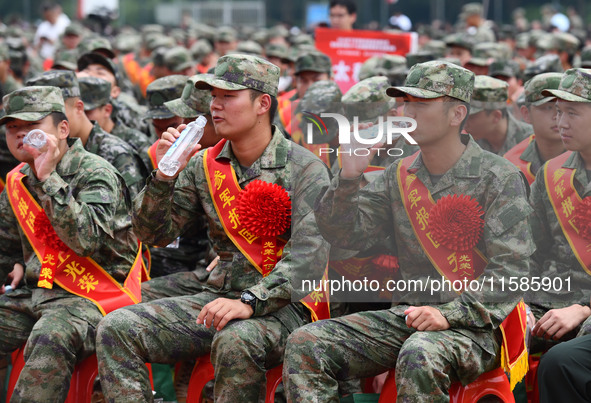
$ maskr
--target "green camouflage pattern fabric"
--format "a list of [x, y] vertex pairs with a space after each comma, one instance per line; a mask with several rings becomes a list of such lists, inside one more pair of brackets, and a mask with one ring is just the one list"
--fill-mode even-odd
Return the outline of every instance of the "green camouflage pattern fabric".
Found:
[[374, 70], [378, 66], [379, 62], [380, 56], [372, 56], [365, 61], [361, 66], [358, 73], [358, 77], [360, 81], [361, 81], [374, 76], [375, 75]]
[[534, 76], [538, 74], [546, 73], [551, 72], [557, 72], [562, 73], [564, 70], [561, 63], [559, 56], [555, 54], [548, 54], [538, 58], [530, 65], [525, 68], [523, 75], [525, 81], [529, 80]]
[[444, 41], [447, 47], [455, 46], [467, 49], [471, 52], [475, 44], [473, 38], [468, 35], [464, 33], [454, 33], [456, 34], [451, 34], [445, 37]]
[[207, 40], [200, 39], [192, 45], [190, 50], [193, 58], [197, 63], [201, 62], [204, 57], [212, 53], [213, 49]]
[[122, 92], [118, 97], [112, 100], [113, 110], [112, 117], [116, 118], [128, 126], [147, 134], [149, 133], [149, 127], [148, 123], [145, 119], [148, 110], [145, 106], [136, 104], [138, 103], [130, 96]]
[[388, 79], [383, 77], [374, 77], [368, 78], [357, 83], [347, 91], [347, 92], [342, 98], [342, 102], [345, 108], [346, 116], [350, 119], [354, 116], [359, 116], [361, 121], [373, 121], [380, 116], [385, 116], [391, 109], [395, 107], [396, 101], [386, 94], [386, 89], [390, 87], [390, 83]]
[[[545, 162], [542, 158], [539, 152], [537, 147], [535, 137], [522, 153], [519, 157], [522, 160], [531, 163], [530, 169], [533, 174], [536, 175]], [[497, 155], [501, 155], [500, 153]]]
[[8, 119], [13, 118], [28, 121], [37, 121], [44, 118], [53, 112], [60, 112], [65, 114], [65, 108], [64, 103], [60, 89], [56, 87], [44, 86], [30, 86], [16, 90], [4, 96], [2, 100], [4, 112], [0, 120], [0, 125], [4, 124]]
[[489, 66], [489, 70], [488, 75], [492, 77], [502, 76], [510, 78], [519, 76], [520, 70], [519, 64], [515, 61], [511, 60], [502, 59], [500, 60], [494, 60]]
[[286, 45], [275, 43], [271, 43], [266, 46], [264, 50], [266, 57], [277, 57], [281, 59], [289, 59], [289, 50]]
[[75, 49], [61, 49], [56, 51], [51, 69], [65, 69], [73, 71], [77, 71], [77, 64], [78, 54]]
[[508, 82], [483, 75], [475, 76], [474, 89], [472, 96], [470, 112], [471, 115], [478, 113], [484, 110], [506, 109], [508, 97]]
[[73, 71], [65, 70], [49, 70], [25, 82], [27, 86], [49, 86], [61, 88], [63, 98], [80, 97], [80, 90], [78, 80], [75, 73]]
[[435, 60], [436, 59], [444, 56], [436, 56], [433, 52], [429, 51], [423, 51], [425, 50], [413, 53], [406, 54], [406, 64], [409, 69], [415, 65], [415, 64], [422, 63]]
[[501, 50], [496, 42], [482, 42], [474, 45], [472, 52], [472, 56], [468, 63], [479, 66], [488, 66], [493, 58], [500, 58], [503, 56]]
[[115, 80], [118, 85], [120, 83], [121, 77], [118, 69], [114, 62], [111, 59], [104, 56], [101, 54], [92, 52], [90, 53], [84, 53], [86, 54], [78, 53], [81, 55], [77, 62], [78, 71], [82, 71], [88, 66], [94, 64], [98, 64], [106, 68], [115, 76]]
[[4, 42], [0, 42], [0, 61], [5, 61], [9, 60], [9, 50], [7, 44]]
[[290, 39], [293, 46], [297, 48], [303, 45], [308, 45], [315, 46], [315, 42], [314, 38], [310, 35], [306, 34], [300, 34]]
[[4, 94], [9, 94], [14, 91], [23, 87], [23, 85], [16, 80], [12, 75], [8, 75], [4, 83], [0, 83], [1, 93]]
[[550, 49], [561, 51], [566, 51], [568, 54], [573, 55], [576, 53], [579, 48], [580, 42], [578, 38], [574, 35], [570, 33], [566, 32], [556, 32], [551, 34], [551, 45]]
[[558, 89], [543, 90], [541, 95], [548, 96], [554, 96], [560, 99], [573, 102], [583, 102], [587, 103], [591, 102], [591, 70], [579, 68], [567, 70], [562, 76]]
[[237, 33], [235, 29], [231, 27], [219, 27], [216, 32], [215, 34], [214, 41], [217, 42], [232, 42], [237, 40]]
[[147, 43], [147, 47], [150, 52], [152, 52], [159, 48], [164, 48], [169, 49], [177, 45], [172, 37], [168, 37], [163, 35], [155, 35], [149, 39]]
[[233, 90], [254, 89], [272, 96], [276, 97], [280, 73], [280, 68], [259, 57], [250, 55], [231, 54], [223, 56], [218, 60], [214, 73], [214, 77], [202, 75], [195, 85], [199, 89], [209, 89], [213, 87], [229, 90]]
[[180, 46], [175, 46], [175, 47], [168, 49], [164, 55], [164, 64], [171, 72], [176, 73], [188, 68], [194, 65], [195, 63], [189, 50], [184, 47]]
[[[568, 278], [574, 286], [569, 290], [561, 289], [553, 291], [542, 291], [528, 294], [526, 302], [543, 310], [544, 313], [551, 309], [563, 308], [575, 304], [588, 305], [589, 295], [591, 288], [591, 278], [581, 266], [564, 234], [561, 226], [557, 219], [548, 194], [542, 172], [540, 172], [531, 186], [530, 203], [535, 211], [532, 222], [532, 228], [537, 249], [534, 258], [536, 264], [532, 266], [531, 276], [549, 276], [564, 280]], [[575, 169], [573, 184], [578, 194], [582, 199], [591, 195], [591, 189], [585, 169], [585, 162], [578, 152], [573, 152], [561, 167]]]
[[480, 139], [476, 140], [480, 147], [489, 152], [499, 155], [503, 155], [522, 141], [534, 133], [532, 125], [516, 119], [508, 110], [507, 117], [508, 121], [506, 138], [504, 143], [499, 150], [495, 150], [491, 144], [485, 139]]
[[[336, 113], [341, 114], [344, 112], [342, 102], [341, 104], [342, 93], [338, 85], [333, 80], [322, 80], [313, 83], [307, 90], [304, 96], [297, 105], [295, 112], [295, 116], [304, 112], [310, 112], [319, 115], [322, 113]], [[326, 119], [325, 124], [327, 130], [323, 133], [318, 131], [316, 127], [313, 127], [313, 141], [321, 144], [328, 143], [338, 135], [339, 128], [335, 119]], [[308, 121], [302, 117], [301, 124], [306, 125]], [[306, 134], [307, 128], [300, 126], [300, 130]], [[291, 121], [295, 122], [294, 117]]]
[[261, 45], [260, 46], [257, 42], [250, 40], [246, 40], [248, 41], [242, 41], [238, 43], [237, 47], [235, 52], [237, 53], [248, 54], [256, 56], [262, 56], [263, 54], [263, 49]]
[[78, 83], [80, 88], [81, 98], [84, 104], [84, 110], [89, 111], [110, 103], [111, 99], [111, 84], [107, 81], [97, 77], [90, 77], [83, 77], [79, 78]]
[[201, 79], [199, 74], [188, 79], [182, 92], [180, 98], [165, 102], [164, 106], [175, 115], [185, 118], [195, 118], [204, 114], [210, 114], [210, 105], [212, 97], [209, 90], [200, 90], [195, 87], [195, 83]]
[[77, 47], [78, 54], [83, 55], [87, 53], [98, 53], [103, 55], [111, 59], [115, 57], [112, 46], [110, 42], [106, 37], [98, 35], [91, 35], [86, 37], [81, 40]]
[[446, 96], [458, 99], [465, 102], [470, 102], [472, 95], [474, 84], [474, 74], [470, 71], [460, 66], [443, 61], [431, 61], [413, 66], [410, 70], [403, 87], [391, 87], [387, 89], [387, 94], [392, 97], [401, 97], [407, 94], [417, 97], [431, 99]]
[[132, 199], [140, 192], [144, 185], [144, 181], [148, 174], [140, 157], [129, 144], [116, 136], [108, 133], [101, 129], [98, 123], [94, 122], [93, 128], [85, 145], [86, 150], [101, 157], [114, 166], [124, 179]]
[[[435, 59], [436, 58], [443, 57], [446, 51], [446, 45], [444, 41], [442, 40], [432, 39], [426, 43], [422, 46], [421, 51], [429, 52], [433, 54]], [[407, 57], [408, 59], [408, 54]], [[424, 60], [427, 61], [429, 60]]]
[[[143, 363], [147, 361], [166, 363], [195, 358], [210, 353], [216, 371], [215, 402], [264, 401], [265, 369], [278, 365], [282, 359], [285, 342], [289, 333], [311, 320], [301, 303], [291, 303], [293, 290], [297, 288], [292, 282], [296, 273], [308, 272], [317, 273], [320, 279], [328, 258], [328, 246], [318, 232], [312, 211], [314, 201], [322, 188], [329, 184], [327, 168], [313, 154], [288, 140], [275, 127], [271, 141], [261, 156], [250, 168], [243, 170], [232, 153], [230, 143], [224, 147], [217, 158], [228, 158], [236, 173], [238, 182], [242, 188], [254, 179], [280, 184], [290, 194], [293, 208], [290, 231], [284, 234], [289, 240], [277, 265], [267, 277], [263, 277], [242, 254], [225, 233], [213, 204], [204, 173], [202, 152], [193, 158], [175, 181], [160, 181], [151, 176], [144, 191], [137, 197], [133, 216], [134, 230], [139, 238], [150, 244], [166, 245], [180, 235], [186, 226], [200, 216], [206, 216], [209, 224], [208, 236], [221, 261], [203, 282], [203, 292], [190, 296], [164, 299], [139, 306], [139, 310], [121, 309], [107, 316], [98, 327], [97, 346], [101, 384], [108, 400], [143, 401], [152, 399], [150, 383]], [[220, 332], [196, 324], [195, 319], [202, 306], [219, 297], [238, 299], [243, 289], [252, 292], [259, 299], [252, 319], [234, 321]]]
[[141, 159], [142, 163], [141, 172], [145, 176], [154, 169], [146, 150], [152, 145], [152, 141], [143, 133], [136, 129], [129, 127], [119, 120], [115, 118], [113, 120], [115, 124], [110, 134], [119, 138], [132, 147], [136, 154]]
[[524, 84], [524, 90], [526, 105], [529, 104], [536, 106], [538, 106], [555, 99], [555, 97], [541, 94], [543, 90], [554, 90], [559, 88], [560, 81], [563, 75], [562, 73], [544, 73], [535, 76]]
[[310, 71], [329, 74], [327, 75], [332, 76], [332, 62], [329, 56], [321, 52], [316, 50], [312, 51], [305, 52], [298, 56], [295, 62], [295, 73], [296, 75], [304, 71]]
[[[8, 295], [0, 296], [0, 315], [3, 327], [0, 337], [1, 354], [7, 354], [27, 343], [24, 352], [26, 364], [21, 373], [11, 402], [38, 402], [65, 401], [74, 365], [94, 352], [96, 328], [103, 315], [92, 302], [71, 294], [56, 286], [52, 289], [37, 288], [41, 264], [17, 222], [5, 193], [0, 195], [0, 206], [3, 212], [0, 222], [0, 279], [4, 283], [15, 262], [21, 262], [26, 268], [25, 277], [19, 288]], [[123, 181], [113, 167], [102, 159], [85, 151], [79, 140], [70, 138], [68, 150], [47, 180], [39, 183], [28, 165], [20, 170], [27, 175], [25, 183], [30, 193], [43, 208], [59, 237], [77, 254], [91, 257], [122, 285], [137, 254], [137, 241], [132, 231], [129, 213], [131, 202]]]
[[591, 67], [591, 45], [587, 46], [586, 46], [581, 50], [580, 57], [580, 67], [584, 68], [588, 68]]
[[66, 28], [64, 31], [64, 35], [81, 36], [83, 36], [85, 32], [85, 28], [80, 23], [76, 21], [72, 21]]
[[[306, 325], [291, 334], [285, 353], [283, 372], [288, 401], [311, 402], [338, 402], [336, 381], [372, 376], [396, 367], [398, 400], [406, 402], [449, 402], [448, 390], [452, 382], [470, 383], [482, 373], [499, 366], [499, 346], [495, 332], [523, 295], [519, 292], [502, 291], [487, 284], [478, 292], [466, 291], [460, 295], [447, 290], [440, 295], [409, 291], [395, 293], [392, 306], [389, 310], [370, 311]], [[468, 135], [461, 135], [467, 148], [454, 166], [443, 175], [436, 185], [432, 185], [429, 173], [420, 156], [408, 168], [429, 189], [434, 201], [449, 195], [467, 195], [475, 199], [484, 209], [485, 227], [477, 248], [489, 259], [483, 275], [523, 278], [529, 274], [529, 259], [535, 248], [528, 219], [532, 211], [526, 196], [526, 184], [518, 170], [507, 160], [483, 151]], [[335, 176], [314, 213], [321, 232], [332, 246], [365, 251], [390, 234], [395, 238], [400, 268], [397, 274], [402, 281], [421, 280], [440, 276], [418, 242], [403, 206], [397, 180], [397, 164], [392, 164], [380, 177], [360, 190], [360, 178], [347, 180]], [[406, 325], [404, 312], [409, 306], [418, 304], [434, 306], [449, 322], [450, 330], [416, 332]]]
[[149, 109], [147, 113], [144, 117], [146, 119], [168, 119], [175, 116], [163, 103], [177, 99], [182, 95], [187, 79], [187, 77], [183, 75], [172, 75], [157, 79], [148, 85], [146, 92], [146, 97], [149, 104]]

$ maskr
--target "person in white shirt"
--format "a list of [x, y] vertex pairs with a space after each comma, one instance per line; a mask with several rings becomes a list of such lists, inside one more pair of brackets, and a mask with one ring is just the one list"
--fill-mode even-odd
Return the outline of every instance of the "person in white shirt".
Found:
[[63, 13], [60, 4], [49, 2], [43, 5], [43, 16], [45, 20], [38, 27], [35, 35], [34, 42], [35, 47], [43, 59], [52, 58], [56, 48], [56, 42], [61, 34], [63, 34], [66, 28], [70, 23], [70, 19]]

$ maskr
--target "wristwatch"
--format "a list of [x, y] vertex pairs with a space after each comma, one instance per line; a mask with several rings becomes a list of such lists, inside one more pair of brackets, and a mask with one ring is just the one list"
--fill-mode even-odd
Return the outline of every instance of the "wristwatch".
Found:
[[257, 309], [256, 308], [257, 297], [249, 291], [243, 291], [241, 295], [241, 302], [251, 306], [250, 307], [252, 308], [253, 312]]

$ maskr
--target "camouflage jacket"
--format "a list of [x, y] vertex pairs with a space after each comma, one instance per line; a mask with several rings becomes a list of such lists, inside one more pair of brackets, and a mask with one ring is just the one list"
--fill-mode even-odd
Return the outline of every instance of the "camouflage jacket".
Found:
[[118, 119], [114, 119], [115, 125], [111, 132], [111, 134], [116, 136], [123, 140], [130, 145], [141, 159], [144, 165], [144, 173], [150, 173], [153, 169], [151, 162], [146, 151], [152, 144], [152, 143], [145, 134], [126, 125]]
[[92, 130], [85, 146], [86, 150], [103, 158], [117, 169], [124, 179], [132, 199], [137, 195], [144, 185], [144, 180], [147, 176], [147, 172], [142, 161], [130, 145], [117, 137], [108, 133], [101, 129], [97, 122], [93, 122], [94, 126]]
[[[38, 181], [27, 164], [20, 170], [26, 176], [24, 183], [31, 194], [43, 208], [60, 239], [65, 243], [78, 255], [92, 258], [119, 282], [123, 283], [134, 261], [137, 251], [137, 240], [132, 231], [130, 214], [131, 202], [127, 194], [123, 180], [113, 167], [102, 159], [85, 151], [79, 139], [68, 139], [70, 148], [59, 162], [55, 171], [43, 182]], [[16, 262], [24, 263], [26, 268], [25, 281], [29, 288], [36, 288], [41, 265], [28, 240], [17, 221], [9, 202], [6, 190], [0, 194], [0, 208], [3, 212], [0, 218], [0, 279], [4, 280]], [[53, 289], [43, 294], [48, 298], [65, 293], [56, 284]]]
[[134, 106], [131, 97], [126, 97], [126, 94], [121, 94], [121, 96], [111, 102], [114, 109], [113, 116], [121, 121], [128, 126], [136, 129], [144, 133], [148, 133], [148, 123], [143, 119], [146, 108], [136, 104]]
[[[564, 234], [551, 204], [544, 180], [543, 171], [540, 171], [531, 187], [530, 203], [535, 211], [532, 227], [537, 250], [534, 255], [535, 265], [532, 265], [532, 276], [556, 278], [562, 279], [562, 287], [555, 287], [550, 291], [538, 291], [528, 296], [528, 302], [549, 309], [566, 307], [575, 304], [589, 305], [589, 299], [591, 292], [591, 277], [581, 266]], [[591, 195], [591, 183], [586, 176], [585, 164], [579, 153], [574, 152], [562, 166], [576, 169], [573, 182], [577, 193], [583, 198]], [[570, 276], [570, 289], [568, 291], [565, 280]]]
[[[518, 302], [523, 293], [511, 293], [506, 289], [502, 292], [497, 282], [493, 291], [490, 286], [491, 275], [497, 278], [523, 277], [529, 274], [529, 256], [535, 251], [528, 218], [532, 210], [526, 199], [526, 183], [516, 168], [506, 160], [482, 150], [471, 137], [465, 135], [461, 138], [468, 147], [454, 166], [433, 185], [430, 176], [419, 155], [408, 169], [429, 189], [434, 201], [451, 194], [468, 195], [477, 200], [485, 212], [484, 231], [476, 247], [489, 259], [481, 279], [485, 279], [482, 290], [476, 292], [466, 291], [459, 296], [452, 291], [430, 293], [425, 287], [424, 292], [412, 291], [394, 293], [394, 312], [401, 316], [408, 305], [434, 305], [448, 321], [452, 329], [469, 337], [490, 353], [495, 353], [490, 337], [485, 335], [497, 328]], [[362, 189], [358, 190], [360, 178], [347, 180], [336, 176], [316, 208], [316, 219], [321, 233], [332, 245], [348, 249], [364, 250], [388, 236], [393, 236], [397, 246], [399, 265], [398, 275], [402, 281], [421, 280], [426, 285], [429, 279], [441, 278], [418, 242], [405, 210], [397, 182], [397, 164], [392, 164], [385, 170], [383, 175]]]
[[490, 143], [485, 139], [476, 140], [481, 148], [485, 150], [502, 156], [513, 147], [533, 133], [533, 127], [529, 124], [518, 120], [510, 113], [508, 113], [508, 122], [506, 139], [500, 150], [494, 151]]
[[530, 167], [531, 171], [535, 176], [544, 163], [540, 155], [537, 147], [535, 137], [534, 140], [528, 145], [519, 158], [524, 161], [532, 163]]
[[216, 159], [229, 159], [242, 189], [255, 178], [282, 186], [289, 193], [292, 203], [291, 229], [280, 237], [289, 239], [284, 249], [282, 258], [270, 274], [264, 278], [239, 250], [225, 233], [212, 201], [204, 173], [203, 151], [193, 157], [175, 181], [159, 181], [152, 175], [142, 193], [136, 198], [133, 219], [134, 231], [140, 239], [148, 243], [165, 246], [182, 233], [185, 227], [202, 215], [206, 216], [208, 223], [208, 235], [215, 252], [220, 258], [220, 262], [205, 281], [204, 287], [214, 292], [236, 298], [245, 290], [249, 290], [259, 299], [254, 316], [269, 314], [290, 303], [296, 287], [291, 285], [296, 272], [303, 277], [307, 273], [321, 277], [328, 259], [328, 245], [319, 234], [312, 209], [314, 201], [323, 186], [328, 186], [329, 181], [327, 167], [310, 152], [286, 139], [275, 126], [272, 139], [260, 158], [249, 168], [243, 172], [228, 142]]

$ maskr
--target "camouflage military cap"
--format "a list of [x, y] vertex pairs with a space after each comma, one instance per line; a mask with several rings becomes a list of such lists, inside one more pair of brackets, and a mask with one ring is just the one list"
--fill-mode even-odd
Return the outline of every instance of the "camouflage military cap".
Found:
[[289, 31], [284, 25], [278, 24], [280, 25], [276, 25], [269, 29], [268, 36], [270, 38], [274, 38], [278, 37], [287, 38], [289, 35]]
[[376, 75], [375, 71], [380, 61], [380, 56], [373, 56], [366, 60], [361, 66], [358, 73], [358, 77], [360, 81], [374, 76]]
[[296, 75], [304, 71], [310, 71], [322, 73], [326, 73], [331, 75], [332, 69], [332, 63], [330, 58], [325, 54], [321, 52], [315, 50], [315, 51], [306, 52], [300, 55], [295, 62], [295, 73]]
[[587, 68], [591, 67], [591, 46], [587, 46], [582, 49], [580, 56], [581, 62], [580, 60], [581, 67], [586, 68]]
[[198, 89], [195, 86], [196, 82], [200, 80], [202, 75], [195, 75], [187, 80], [180, 98], [170, 101], [165, 102], [164, 105], [175, 115], [184, 118], [194, 118], [204, 114], [210, 114], [210, 105], [212, 97], [211, 96], [210, 91]]
[[190, 51], [192, 55], [196, 62], [201, 62], [202, 59], [213, 51], [212, 47], [208, 41], [204, 39], [200, 39], [194, 43], [191, 47]]
[[56, 52], [51, 69], [58, 70], [66, 70], [77, 71], [77, 64], [78, 54], [76, 49], [61, 49]]
[[141, 33], [144, 35], [151, 33], [155, 33], [162, 34], [164, 33], [164, 28], [162, 25], [156, 24], [147, 24], [141, 27]]
[[471, 52], [474, 45], [474, 41], [470, 36], [460, 33], [452, 34], [445, 36], [444, 41], [447, 47], [451, 47], [455, 46], [467, 49]]
[[462, 6], [462, 13], [467, 16], [477, 14], [477, 15], [481, 15], [482, 14], [482, 10], [483, 8], [481, 3], [478, 3], [474, 2], [472, 3], [468, 3]]
[[506, 103], [508, 99], [508, 84], [504, 81], [484, 75], [475, 76], [474, 89], [471, 102], [470, 114], [475, 114], [483, 110], [489, 110], [502, 109], [506, 107]]
[[141, 44], [141, 37], [137, 35], [131, 34], [119, 34], [115, 39], [113, 46], [121, 53], [125, 54], [130, 53], [139, 48]]
[[152, 52], [160, 47], [164, 47], [168, 49], [174, 47], [176, 44], [175, 40], [171, 37], [169, 37], [162, 35], [156, 34], [151, 37], [147, 40], [146, 45], [147, 49]]
[[106, 38], [101, 36], [95, 35], [91, 35], [81, 40], [77, 47], [79, 55], [83, 55], [91, 52], [98, 53], [112, 60], [115, 56], [110, 41]]
[[416, 64], [431, 61], [437, 58], [435, 54], [430, 51], [423, 50], [414, 53], [410, 53], [406, 55], [407, 68], [410, 68]]
[[201, 76], [199, 80], [195, 83], [197, 89], [209, 89], [213, 87], [229, 90], [233, 90], [254, 89], [275, 97], [277, 93], [280, 71], [279, 67], [257, 56], [238, 54], [222, 56], [218, 61], [214, 71], [214, 76]]
[[16, 38], [20, 38], [24, 36], [26, 34], [25, 33], [22, 28], [16, 25], [10, 25], [6, 30], [4, 35], [8, 38], [12, 37]]
[[27, 79], [26, 86], [46, 86], [57, 87], [61, 89], [63, 98], [80, 97], [80, 90], [78, 80], [76, 75], [73, 71], [65, 70], [50, 70], [28, 80]]
[[249, 41], [243, 41], [239, 42], [237, 46], [236, 51], [238, 53], [248, 54], [258, 56], [262, 56], [263, 52], [263, 50], [262, 46], [258, 44], [258, 43], [251, 40], [247, 40]]
[[510, 60], [494, 60], [489, 66], [489, 70], [488, 75], [492, 77], [502, 76], [511, 78], [512, 77], [517, 77], [519, 73], [520, 69], [519, 65], [516, 61]]
[[515, 36], [515, 47], [518, 49], [525, 49], [529, 47], [529, 34], [527, 33], [520, 33]]
[[13, 118], [28, 121], [39, 121], [54, 112], [60, 112], [65, 114], [65, 107], [61, 92], [59, 88], [50, 86], [27, 86], [14, 91], [3, 97], [4, 114], [0, 119], [0, 125], [5, 124], [7, 120]]
[[83, 36], [84, 34], [84, 27], [79, 23], [75, 21], [72, 21], [66, 28], [64, 32], [64, 35], [69, 36], [67, 35], [74, 36]]
[[566, 101], [591, 103], [591, 69], [574, 68], [564, 72], [561, 79], [558, 89], [549, 89], [541, 91], [543, 96], [553, 96]]
[[216, 32], [214, 40], [216, 42], [232, 42], [237, 40], [237, 33], [235, 29], [231, 27], [220, 27]]
[[386, 73], [386, 75], [390, 74], [403, 73], [407, 73], [407, 66], [406, 57], [398, 55], [384, 54], [379, 58], [378, 68], [383, 69]]
[[474, 73], [460, 66], [444, 61], [431, 61], [425, 63], [417, 64], [411, 68], [406, 79], [404, 86], [398, 87], [391, 87], [387, 89], [387, 94], [392, 97], [400, 97], [406, 94], [420, 98], [426, 98], [430, 99], [448, 96], [466, 102], [470, 102], [472, 95], [474, 84]]
[[434, 58], [439, 57], [443, 57], [446, 51], [446, 44], [444, 41], [440, 40], [430, 40], [430, 41], [424, 44], [422, 48], [423, 51], [429, 52], [435, 55]]
[[276, 57], [282, 59], [288, 59], [290, 58], [289, 54], [289, 50], [286, 45], [281, 44], [269, 43], [265, 48], [265, 53], [266, 57]]
[[186, 35], [185, 31], [179, 28], [175, 28], [170, 30], [169, 34], [176, 42], [177, 43], [181, 44], [186, 42]]
[[559, 56], [555, 54], [547, 54], [535, 60], [533, 63], [526, 67], [523, 73], [524, 79], [526, 81], [530, 79], [534, 76], [538, 74], [549, 72], [557, 72], [561, 73], [564, 71], [560, 60]]
[[541, 95], [543, 90], [554, 90], [558, 89], [563, 73], [544, 73], [535, 76], [530, 80], [526, 82], [524, 86], [525, 102], [532, 105], [537, 106], [541, 105], [555, 99], [554, 96]]
[[563, 32], [556, 32], [552, 34], [552, 48], [561, 51], [565, 51], [569, 54], [572, 55], [576, 53], [579, 47], [580, 43], [579, 39], [571, 33]]
[[314, 46], [315, 42], [313, 37], [307, 34], [298, 34], [300, 35], [293, 36], [290, 40], [291, 44], [295, 46], [296, 47], [298, 47], [302, 45], [310, 45]]
[[184, 47], [180, 46], [176, 46], [166, 51], [164, 55], [164, 63], [167, 68], [174, 73], [179, 72], [188, 68], [194, 65], [195, 63], [189, 50]]
[[81, 95], [81, 98], [84, 104], [84, 110], [87, 111], [95, 109], [111, 102], [111, 85], [107, 80], [95, 77], [90, 76], [79, 78], [79, 83]]
[[187, 78], [185, 75], [172, 75], [157, 79], [148, 85], [146, 92], [146, 97], [149, 103], [149, 109], [145, 116], [146, 119], [168, 119], [175, 116], [164, 104], [164, 103], [181, 97]]
[[102, 66], [109, 70], [115, 77], [116, 82], [119, 83], [119, 75], [117, 67], [112, 60], [98, 53], [90, 52], [92, 53], [87, 53], [80, 56], [77, 62], [78, 70], [83, 71], [88, 66], [93, 64], [97, 64]]
[[386, 115], [395, 105], [395, 100], [387, 95], [386, 90], [391, 86], [388, 78], [381, 76], [376, 77], [371, 77], [361, 81], [352, 86], [342, 98], [346, 113], [348, 117], [357, 116], [361, 119], [368, 121], [374, 121], [377, 117]]
[[0, 61], [5, 61], [9, 60], [9, 50], [7, 44], [4, 42], [0, 42]]
[[[313, 83], [307, 90], [304, 96], [298, 104], [295, 113], [298, 114], [305, 112], [311, 112], [318, 115], [322, 113], [343, 113], [343, 106], [341, 103], [342, 94], [340, 89], [334, 81], [330, 80], [322, 80]], [[338, 127], [333, 119], [328, 119], [325, 123], [328, 129], [324, 136], [312, 136], [317, 139], [322, 143], [330, 142], [338, 133]]]
[[166, 54], [169, 49], [170, 48], [164, 47], [159, 47], [152, 52], [150, 56], [154, 67], [165, 67], [166, 65], [164, 60]]

